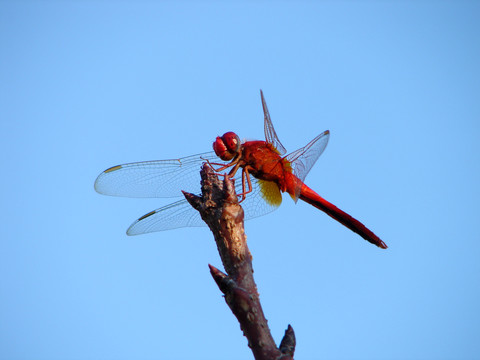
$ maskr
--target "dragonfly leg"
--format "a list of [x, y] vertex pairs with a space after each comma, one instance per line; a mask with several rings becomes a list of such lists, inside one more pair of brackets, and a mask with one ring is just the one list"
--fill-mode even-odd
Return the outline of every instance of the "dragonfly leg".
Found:
[[211, 162], [207, 159], [203, 159], [202, 157], [202, 160], [206, 160], [204, 161], [216, 172], [220, 172], [234, 165], [238, 162], [238, 160], [227, 163], [229, 164]]
[[234, 168], [229, 172], [228, 176], [231, 178], [233, 178], [238, 170], [239, 166], [240, 168], [241, 163], [238, 161], [236, 161]]
[[[245, 200], [247, 194], [251, 192], [253, 190], [250, 178], [250, 175], [248, 171], [248, 167], [247, 166], [243, 168], [242, 173], [242, 192], [241, 194], [237, 194], [238, 197], [241, 197], [241, 200], [238, 202], [240, 203]], [[246, 181], [248, 186], [248, 190], [246, 190], [245, 179]]]

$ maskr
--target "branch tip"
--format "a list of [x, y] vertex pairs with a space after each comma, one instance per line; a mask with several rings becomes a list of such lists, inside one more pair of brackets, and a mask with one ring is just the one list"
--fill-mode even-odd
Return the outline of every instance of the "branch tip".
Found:
[[294, 350], [295, 352], [296, 341], [294, 331], [291, 325], [289, 324], [285, 332], [285, 334], [280, 344], [279, 348], [282, 353], [289, 356], [293, 358]]
[[201, 197], [198, 196], [188, 192], [186, 192], [182, 190], [182, 192], [184, 196], [189, 203], [194, 209], [199, 210], [201, 205]]
[[237, 287], [237, 286], [234, 280], [230, 277], [215, 267], [209, 264], [210, 271], [213, 278], [219, 288], [223, 294], [228, 295], [226, 294], [230, 292]]

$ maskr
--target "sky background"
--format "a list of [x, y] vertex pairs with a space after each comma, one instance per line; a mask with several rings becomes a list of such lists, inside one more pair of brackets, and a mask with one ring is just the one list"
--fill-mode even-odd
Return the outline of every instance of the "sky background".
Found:
[[127, 238], [125, 230], [136, 218], [173, 200], [169, 199], [134, 199], [99, 196], [92, 187], [97, 174], [110, 166], [128, 162], [173, 158], [209, 151], [216, 136], [232, 130], [247, 139], [264, 139], [259, 89], [263, 89], [278, 136], [289, 152], [297, 149], [328, 128], [331, 132], [330, 143], [305, 182], [320, 194], [367, 225], [388, 244], [389, 250], [378, 249], [313, 207], [286, 197], [281, 208], [272, 214], [245, 223], [260, 297], [274, 338], [279, 343], [288, 324], [293, 326], [297, 339], [296, 359], [478, 359], [480, 355], [480, 211], [480, 3], [475, 1], [253, 2], [59, 2], [1, 1], [0, 6], [0, 211], [2, 228], [0, 240], [0, 359], [250, 359], [253, 354], [209, 273], [207, 263], [223, 268], [208, 228], [188, 228]]

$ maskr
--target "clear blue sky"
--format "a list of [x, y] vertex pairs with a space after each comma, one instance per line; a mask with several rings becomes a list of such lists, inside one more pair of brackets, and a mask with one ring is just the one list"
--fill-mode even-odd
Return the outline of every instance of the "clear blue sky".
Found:
[[480, 355], [480, 241], [479, 228], [480, 174], [480, 4], [474, 1], [342, 2], [157, 3], [153, 2], [55, 2], [1, 1], [0, 6], [0, 177], [2, 232], [0, 240], [0, 359], [246, 359], [253, 358], [239, 327], [210, 276], [207, 263], [222, 267], [211, 233], [205, 228], [191, 228], [127, 238], [124, 230], [139, 216], [168, 203], [170, 199], [130, 199], [101, 196], [92, 189], [96, 176], [107, 167], [126, 162], [174, 158], [210, 150], [214, 137], [230, 130], [247, 139], [263, 139], [263, 117], [258, 89], [263, 89], [278, 136], [288, 150], [293, 151], [327, 128], [331, 131], [330, 143], [305, 182], [327, 199], [364, 222], [390, 246], [386, 251], [376, 248], [314, 208], [286, 197], [281, 208], [272, 214], [245, 223], [260, 295], [274, 338], [279, 342], [289, 322], [296, 329], [298, 359], [473, 359]]

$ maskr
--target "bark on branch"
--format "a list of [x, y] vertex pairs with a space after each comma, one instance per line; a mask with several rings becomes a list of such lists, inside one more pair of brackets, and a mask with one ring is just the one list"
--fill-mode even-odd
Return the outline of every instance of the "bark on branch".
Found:
[[259, 300], [259, 296], [253, 277], [252, 257], [248, 248], [243, 224], [244, 214], [235, 192], [233, 181], [227, 178], [221, 178], [205, 163], [201, 171], [202, 195], [198, 196], [184, 192], [184, 196], [194, 208], [200, 212], [202, 218], [213, 232], [215, 240], [226, 274], [209, 264], [210, 271], [221, 292], [225, 295], [226, 302], [238, 320], [256, 360], [293, 360], [295, 345], [295, 337], [293, 329], [289, 324], [279, 348], [275, 343], [271, 334]]

